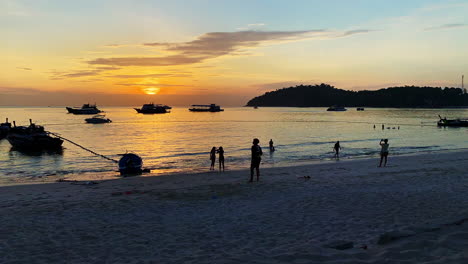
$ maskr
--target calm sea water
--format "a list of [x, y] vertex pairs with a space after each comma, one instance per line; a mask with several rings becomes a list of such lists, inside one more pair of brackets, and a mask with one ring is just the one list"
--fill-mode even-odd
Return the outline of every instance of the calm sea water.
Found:
[[[357, 111], [353, 108], [345, 112], [328, 112], [323, 108], [225, 108], [225, 112], [215, 113], [193, 113], [184, 108], [173, 108], [171, 113], [150, 115], [137, 114], [131, 107], [101, 107], [113, 122], [109, 124], [86, 124], [84, 120], [87, 116], [67, 114], [65, 107], [37, 107], [33, 108], [17, 107], [12, 108], [0, 107], [0, 121], [7, 117], [16, 121], [17, 125], [27, 125], [31, 117], [36, 124], [45, 126], [46, 130], [57, 133], [96, 152], [118, 160], [121, 153], [134, 152], [143, 158], [145, 167], [153, 169], [151, 175], [167, 173], [209, 171], [209, 151], [214, 146], [224, 146], [227, 170], [246, 168], [250, 165], [250, 150], [252, 139], [258, 137], [264, 152], [262, 167], [285, 166], [314, 161], [330, 160], [333, 156], [332, 147], [338, 139], [342, 144], [341, 160], [365, 157], [377, 157], [380, 149], [378, 143], [381, 138], [389, 138], [391, 155], [447, 150], [464, 149], [468, 148], [468, 128], [437, 128], [436, 123], [438, 114], [449, 117], [468, 117], [468, 109], [376, 109], [368, 108], [364, 111]], [[63, 143], [64, 149], [62, 153], [24, 153], [12, 150], [8, 140], [0, 140], [0, 185], [12, 183], [28, 183], [38, 181], [54, 181], [59, 178], [78, 179], [105, 179], [118, 177], [116, 164], [91, 154], [67, 142]], [[277, 151], [270, 154], [268, 150], [268, 142], [270, 138], [274, 140]], [[385, 130], [381, 129], [381, 124], [385, 124]]]

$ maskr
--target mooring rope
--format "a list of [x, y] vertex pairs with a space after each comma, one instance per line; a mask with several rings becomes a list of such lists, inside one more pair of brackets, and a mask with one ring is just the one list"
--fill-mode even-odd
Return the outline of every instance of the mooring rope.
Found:
[[59, 135], [55, 133], [51, 132], [48, 131], [48, 133], [53, 135], [72, 144], [77, 146], [97, 156], [99, 156], [105, 159], [112, 161], [116, 163], [118, 163], [118, 161], [114, 159], [107, 157], [101, 154], [95, 152], [81, 145], [70, 140]]

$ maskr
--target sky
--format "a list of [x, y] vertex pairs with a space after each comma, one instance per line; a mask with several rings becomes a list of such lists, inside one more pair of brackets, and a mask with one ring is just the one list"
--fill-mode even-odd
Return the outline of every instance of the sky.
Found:
[[410, 0], [292, 0], [288, 1], [270, 0], [157, 0], [79, 0], [0, 0], [0, 57], [0, 106], [55, 106], [78, 105], [89, 102], [104, 105], [136, 106], [150, 102], [179, 106], [213, 103], [229, 106], [242, 106], [251, 98], [272, 90], [298, 85], [328, 83], [338, 88], [350, 90], [371, 90], [402, 85], [415, 85], [461, 87], [461, 75], [468, 73], [468, 0]]

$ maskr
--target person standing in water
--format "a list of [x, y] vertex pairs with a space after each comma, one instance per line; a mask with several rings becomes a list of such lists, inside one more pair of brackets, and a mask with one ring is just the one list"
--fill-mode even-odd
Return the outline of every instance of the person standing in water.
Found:
[[380, 143], [379, 143], [381, 147], [381, 151], [380, 153], [381, 157], [379, 167], [383, 166], [382, 165], [383, 160], [385, 160], [384, 162], [384, 166], [386, 166], [387, 162], [387, 158], [389, 153], [388, 150], [389, 148], [388, 139], [381, 139]]
[[248, 182], [253, 182], [254, 168], [256, 171], [257, 177], [257, 181], [259, 181], [260, 172], [259, 170], [259, 166], [261, 161], [261, 157], [263, 153], [261, 147], [257, 144], [259, 144], [259, 139], [255, 138], [254, 140], [253, 138], [253, 144], [251, 148], [251, 158], [250, 177], [250, 181]]
[[224, 171], [224, 151], [222, 146], [220, 146], [217, 151], [219, 155], [219, 168], [220, 172], [222, 167], [222, 171]]
[[210, 157], [211, 163], [210, 170], [214, 170], [215, 163], [216, 159], [216, 147], [212, 147], [211, 151], [210, 152]]
[[335, 156], [334, 157], [338, 159], [339, 157], [339, 152], [341, 149], [341, 147], [339, 141], [337, 141], [334, 146], [333, 148], [335, 153]]
[[271, 138], [269, 142], [269, 146], [270, 152], [276, 151], [275, 150], [275, 148], [273, 144], [274, 144], [272, 139]]

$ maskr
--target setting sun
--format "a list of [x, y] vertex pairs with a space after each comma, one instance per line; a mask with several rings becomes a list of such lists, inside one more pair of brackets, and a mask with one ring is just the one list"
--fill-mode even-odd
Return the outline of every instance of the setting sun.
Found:
[[147, 87], [149, 88], [144, 88], [141, 90], [145, 91], [143, 92], [149, 95], [151, 95], [158, 94], [160, 90], [160, 88], [156, 87]]

